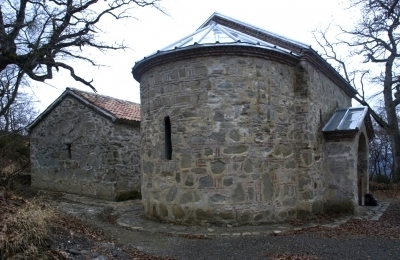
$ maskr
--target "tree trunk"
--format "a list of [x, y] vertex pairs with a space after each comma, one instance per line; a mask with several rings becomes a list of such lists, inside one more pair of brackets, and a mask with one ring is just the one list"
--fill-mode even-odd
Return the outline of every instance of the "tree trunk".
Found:
[[4, 115], [5, 124], [4, 127], [4, 131], [7, 133], [9, 133], [10, 122], [9, 117], [9, 110], [7, 110]]
[[391, 141], [393, 157], [393, 175], [395, 183], [400, 181], [400, 140], [399, 133], [398, 129], [397, 131], [393, 131], [393, 134], [391, 134]]
[[393, 100], [392, 83], [392, 71], [394, 59], [395, 59], [393, 55], [391, 55], [385, 65], [385, 72], [384, 87], [383, 91], [385, 107], [388, 125], [386, 130], [389, 136], [390, 136], [390, 140], [392, 148], [393, 160], [393, 164], [394, 172], [393, 170], [394, 180], [396, 182], [400, 181], [400, 134], [397, 115], [396, 110], [396, 105]]

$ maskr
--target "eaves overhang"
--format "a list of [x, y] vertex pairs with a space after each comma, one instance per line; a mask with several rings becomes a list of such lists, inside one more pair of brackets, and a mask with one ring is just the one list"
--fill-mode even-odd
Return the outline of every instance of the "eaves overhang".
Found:
[[349, 84], [336, 70], [314, 50], [311, 48], [304, 50], [301, 56], [302, 59], [308, 62], [314, 66], [316, 68], [317, 68], [327, 77], [346, 93], [348, 96], [352, 98], [358, 93], [354, 87]]
[[197, 44], [165, 51], [159, 51], [149, 57], [146, 57], [140, 61], [136, 62], [132, 70], [133, 77], [139, 82], [140, 82], [141, 77], [145, 72], [154, 67], [176, 61], [200, 57], [227, 55], [253, 57], [268, 58], [268, 59], [277, 61], [284, 64], [295, 66], [299, 61], [299, 57], [293, 53], [284, 51], [274, 47], [269, 47], [246, 43], [239, 42], [233, 43], [219, 43], [217, 42], [213, 44]]
[[374, 136], [372, 125], [369, 115], [368, 111], [368, 107], [362, 107], [357, 107], [341, 108], [336, 110], [329, 120], [322, 129], [323, 134], [326, 139], [334, 139], [353, 138], [361, 129], [364, 123], [366, 128], [367, 134], [370, 141]]

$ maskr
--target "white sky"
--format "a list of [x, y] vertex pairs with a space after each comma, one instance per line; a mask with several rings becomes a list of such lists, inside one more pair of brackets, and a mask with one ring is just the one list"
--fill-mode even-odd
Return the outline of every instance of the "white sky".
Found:
[[[131, 70], [135, 62], [152, 53], [192, 33], [216, 11], [224, 15], [297, 41], [312, 45], [314, 49], [318, 49], [310, 31], [325, 26], [331, 21], [352, 21], [348, 11], [343, 10], [346, 6], [346, 1], [320, 0], [223, 0], [203, 0], [199, 1], [185, 0], [161, 0], [160, 5], [169, 13], [169, 17], [152, 8], [136, 8], [132, 10], [132, 14], [137, 20], [126, 20], [116, 21], [112, 19], [108, 19], [102, 23], [101, 28], [105, 33], [102, 39], [108, 42], [124, 42], [129, 45], [131, 49], [124, 51], [110, 51], [105, 54], [84, 49], [96, 62], [108, 66], [99, 68], [93, 67], [89, 64], [80, 64], [68, 63], [74, 66], [76, 73], [88, 80], [93, 79], [93, 83], [99, 94], [107, 95], [140, 103], [139, 85], [133, 78]], [[48, 81], [44, 84], [35, 82], [32, 83], [34, 93], [38, 100], [38, 107], [41, 112], [49, 105], [69, 86], [91, 92], [90, 88], [70, 78], [67, 73], [60, 73], [54, 72], [54, 79]]]

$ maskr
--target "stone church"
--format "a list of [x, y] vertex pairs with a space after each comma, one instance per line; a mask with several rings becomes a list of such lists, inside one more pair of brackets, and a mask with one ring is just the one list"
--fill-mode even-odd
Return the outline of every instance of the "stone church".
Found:
[[27, 127], [30, 134], [31, 158], [31, 174], [32, 186], [37, 188], [77, 194], [110, 200], [116, 200], [118, 196], [134, 191], [140, 192], [140, 159], [139, 155], [140, 139], [140, 105], [135, 103], [106, 96], [86, 92], [71, 88], [67, 88], [52, 104]]
[[149, 218], [184, 224], [227, 223], [238, 225], [286, 221], [295, 218], [305, 218], [331, 208], [352, 212], [357, 205], [363, 205], [364, 194], [368, 192], [368, 142], [374, 135], [366, 107], [351, 107], [351, 100], [357, 93], [336, 71], [309, 46], [219, 14], [215, 13], [193, 33], [135, 63], [131, 73], [140, 84], [140, 118], [138, 105], [125, 103], [94, 94], [68, 89], [40, 116], [28, 127], [31, 134], [33, 186], [114, 200], [116, 192], [141, 188], [143, 212]]
[[132, 69], [133, 76], [140, 84], [141, 106], [141, 147], [142, 201], [144, 213], [147, 217], [179, 223], [200, 224], [207, 222], [239, 224], [252, 224], [283, 221], [294, 218], [303, 218], [330, 208], [352, 211], [357, 204], [364, 204], [363, 198], [368, 189], [368, 140], [374, 136], [366, 107], [351, 108], [351, 99], [357, 93], [334, 69], [309, 46], [283, 37], [219, 14], [215, 13], [192, 34], [137, 62]]

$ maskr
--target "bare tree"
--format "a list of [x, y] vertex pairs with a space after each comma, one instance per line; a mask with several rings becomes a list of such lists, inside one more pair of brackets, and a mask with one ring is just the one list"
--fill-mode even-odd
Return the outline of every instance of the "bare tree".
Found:
[[[354, 98], [361, 104], [369, 107], [369, 111], [378, 124], [382, 127], [389, 137], [393, 155], [394, 171], [394, 176], [396, 181], [400, 181], [400, 133], [396, 109], [400, 102], [400, 88], [399, 65], [400, 53], [397, 48], [400, 40], [400, 9], [399, 0], [350, 0], [350, 5], [349, 9], [359, 11], [359, 19], [351, 28], [339, 27], [341, 33], [335, 41], [328, 40], [327, 35], [328, 30], [319, 30], [313, 33], [315, 38], [323, 50], [323, 56], [329, 60], [336, 62], [340, 71], [345, 78], [359, 90], [359, 95]], [[364, 92], [364, 83], [366, 79], [378, 89], [377, 93], [383, 95], [385, 113], [384, 117], [380, 116], [372, 107], [368, 101]], [[358, 68], [351, 70], [346, 60], [342, 59], [338, 54], [338, 50], [341, 44], [349, 48], [349, 56], [353, 60], [359, 56], [364, 64], [374, 64], [375, 68], [368, 70], [362, 70]]]
[[[381, 127], [375, 122], [373, 125], [375, 134], [375, 138], [370, 142], [369, 151], [369, 171], [371, 179], [380, 182], [388, 182], [394, 179], [394, 169], [392, 148], [391, 146], [390, 137], [382, 127]], [[384, 107], [379, 107], [375, 110], [377, 110], [382, 118], [385, 118], [385, 112]]]
[[[5, 133], [11, 133], [9, 132], [18, 133], [24, 135], [26, 134], [25, 127], [38, 115], [38, 111], [35, 107], [33, 97], [27, 93], [23, 92], [19, 92], [16, 97], [14, 101], [11, 105], [0, 118], [0, 131], [3, 131]], [[0, 99], [0, 109], [7, 103], [7, 99], [4, 103]]]
[[370, 160], [370, 175], [371, 179], [376, 180], [393, 180], [393, 170], [392, 172], [393, 164], [393, 159], [391, 146], [389, 137], [383, 129], [379, 127], [375, 127], [375, 136], [374, 140], [370, 144], [370, 152], [369, 156]]
[[35, 109], [32, 97], [22, 90], [29, 87], [28, 82], [23, 78], [21, 78], [19, 83], [18, 83], [20, 91], [13, 97], [13, 89], [16, 84], [17, 77], [15, 77], [14, 70], [10, 67], [0, 72], [0, 90], [2, 94], [0, 97], [0, 111], [4, 111], [0, 115], [0, 130], [4, 133], [9, 133], [11, 132], [23, 134], [24, 132], [24, 128], [29, 122], [33, 120], [37, 113], [36, 109]]
[[4, 114], [15, 100], [21, 83], [26, 76], [33, 80], [42, 82], [53, 77], [53, 72], [62, 69], [69, 71], [72, 78], [96, 91], [92, 81], [78, 75], [68, 61], [75, 60], [82, 60], [96, 66], [96, 61], [82, 55], [82, 46], [94, 48], [102, 51], [124, 49], [128, 46], [121, 44], [112, 44], [104, 42], [99, 39], [101, 30], [97, 26], [104, 16], [110, 16], [116, 19], [131, 18], [130, 12], [133, 6], [143, 7], [147, 6], [154, 7], [162, 11], [157, 3], [159, 0], [61, 0], [0, 0], [0, 72], [2, 77], [8, 77], [10, 84], [2, 84], [0, 90], [0, 99], [6, 102], [0, 111], [0, 116]]

